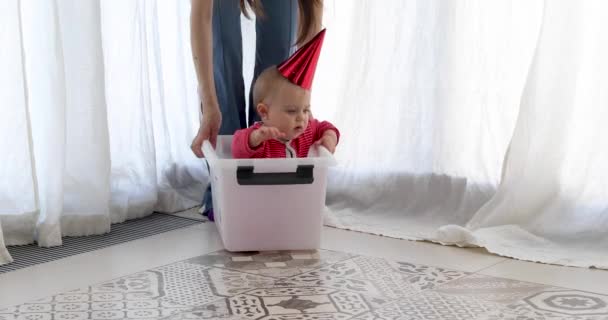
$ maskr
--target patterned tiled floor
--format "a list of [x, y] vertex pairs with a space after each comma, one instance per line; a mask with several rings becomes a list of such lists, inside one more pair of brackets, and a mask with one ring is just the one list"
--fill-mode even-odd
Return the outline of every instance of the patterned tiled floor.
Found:
[[223, 319], [298, 320], [351, 319], [371, 320], [424, 319], [502, 319], [525, 320], [547, 319], [608, 320], [608, 296], [468, 273], [440, 268], [330, 251], [233, 254], [221, 251], [141, 272], [125, 277], [6, 309], [0, 311], [0, 320], [26, 319], [30, 320], [63, 319]]

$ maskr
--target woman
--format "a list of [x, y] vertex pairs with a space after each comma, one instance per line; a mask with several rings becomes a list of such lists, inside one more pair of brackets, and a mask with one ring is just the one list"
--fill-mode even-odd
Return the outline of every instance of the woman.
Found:
[[[257, 120], [257, 114], [250, 105], [249, 120], [246, 116], [242, 64], [242, 43], [240, 17], [241, 12], [249, 18], [247, 6], [256, 14], [256, 46], [253, 82], [262, 71], [272, 65], [276, 65], [288, 58], [296, 47], [305, 43], [321, 30], [322, 12], [322, 0], [246, 0], [218, 0], [192, 0], [191, 19], [191, 45], [198, 83], [198, 93], [201, 100], [201, 110], [203, 115], [198, 132], [191, 145], [191, 149], [197, 157], [203, 158], [202, 143], [208, 139], [215, 147], [218, 134], [232, 135], [236, 130], [243, 129]], [[213, 220], [211, 190], [209, 186], [204, 198], [204, 214]], [[296, 39], [296, 21], [298, 26]]]
[[[246, 0], [222, 0], [218, 1], [208, 0], [192, 0], [191, 23], [191, 41], [193, 57], [199, 86], [199, 96], [201, 100], [201, 110], [203, 115], [198, 132], [190, 147], [197, 157], [202, 158], [202, 141], [209, 140], [215, 146], [218, 134], [233, 134], [236, 130], [244, 128], [253, 123], [257, 115], [250, 106], [249, 120], [246, 116], [242, 64], [242, 48], [240, 16], [242, 11], [249, 18], [247, 6], [251, 8], [256, 15], [256, 54], [253, 82], [266, 67], [278, 64], [290, 56], [296, 45], [304, 44], [321, 30], [322, 0]], [[296, 39], [296, 22], [298, 22], [297, 35]]]

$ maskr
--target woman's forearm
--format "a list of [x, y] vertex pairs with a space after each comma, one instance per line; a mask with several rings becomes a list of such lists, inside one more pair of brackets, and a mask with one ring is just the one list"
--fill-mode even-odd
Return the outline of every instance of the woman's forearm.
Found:
[[304, 9], [303, 4], [305, 3], [308, 8], [305, 12], [310, 16], [310, 20], [308, 26], [302, 14], [302, 12], [300, 12], [298, 24], [298, 29], [305, 34], [304, 38], [299, 38], [299, 40], [304, 40], [298, 43], [298, 47], [300, 47], [308, 42], [321, 31], [322, 27], [323, 13], [323, 0], [300, 0], [300, 4], [299, 8], [300, 10]]
[[319, 32], [320, 32], [322, 28], [323, 14], [324, 9], [323, 4], [324, 6], [323, 0], [319, 0], [317, 6], [315, 6], [314, 10], [314, 14], [316, 17], [315, 22], [313, 25], [313, 32], [309, 39], [308, 40], [313, 37]]
[[191, 45], [194, 64], [198, 82], [198, 92], [202, 102], [202, 107], [203, 111], [209, 108], [217, 108], [218, 105], [213, 74], [213, 49], [212, 28], [213, 0], [192, 0], [192, 5], [190, 21], [191, 31]]

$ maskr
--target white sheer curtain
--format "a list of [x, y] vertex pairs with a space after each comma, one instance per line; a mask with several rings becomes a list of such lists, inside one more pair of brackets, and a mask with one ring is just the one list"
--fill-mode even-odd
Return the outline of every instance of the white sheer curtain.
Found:
[[199, 119], [199, 108], [196, 93], [196, 78], [191, 56], [189, 30], [190, 0], [158, 1], [140, 0], [136, 1], [105, 0], [97, 1], [101, 8], [106, 90], [112, 160], [112, 209], [112, 223], [148, 214], [152, 211], [171, 212], [199, 205], [205, 186], [207, 173], [202, 161], [192, 155], [189, 145], [198, 127]]
[[[328, 201], [332, 212], [327, 223], [340, 227], [406, 239], [424, 239], [447, 244], [484, 246], [494, 253], [522, 259], [577, 266], [608, 268], [608, 187], [608, 153], [605, 142], [608, 99], [604, 83], [608, 73], [606, 37], [608, 8], [603, 1], [420, 0], [346, 1], [325, 0], [327, 36], [316, 76], [313, 98], [315, 117], [334, 121], [344, 133], [337, 155], [341, 164], [331, 175]], [[3, 246], [37, 241], [42, 245], [59, 245], [62, 235], [83, 235], [108, 231], [112, 223], [158, 211], [174, 211], [197, 205], [206, 180], [204, 166], [187, 150], [198, 121], [197, 101], [189, 43], [189, 1], [54, 0], [45, 2], [0, 0], [0, 135], [0, 148], [5, 152], [0, 173], [0, 264], [10, 259]], [[251, 75], [254, 30], [250, 21], [244, 28], [245, 74]]]
[[327, 21], [328, 33], [313, 97], [316, 113], [336, 121], [344, 135], [337, 155], [342, 166], [332, 177], [329, 198], [337, 225], [357, 230], [410, 239], [428, 238], [440, 227], [447, 224], [465, 225], [476, 210], [491, 198], [500, 179], [502, 160], [513, 131], [518, 111], [519, 101], [534, 48], [540, 23], [542, 1], [402, 1], [396, 0], [376, 3], [362, 1], [346, 4], [340, 1], [328, 3]]
[[41, 2], [32, 0], [2, 0], [0, 4], [0, 111], [0, 147], [4, 154], [0, 175], [0, 265], [11, 260], [4, 246], [36, 242], [43, 246], [60, 245], [61, 237], [104, 233], [110, 230], [110, 224], [149, 214], [153, 211], [175, 211], [198, 205], [206, 180], [202, 162], [191, 155], [187, 141], [191, 139], [198, 121], [198, 109], [189, 42], [189, 1], [58, 0]]
[[[333, 173], [329, 194], [330, 207], [333, 212], [328, 223], [340, 227], [408, 239], [422, 239], [451, 244], [484, 246], [495, 253], [521, 259], [576, 266], [608, 268], [608, 191], [606, 178], [608, 174], [605, 121], [608, 108], [606, 85], [607, 61], [608, 4], [602, 1], [561, 1], [395, 1], [346, 3], [339, 1], [328, 3], [328, 34], [313, 98], [316, 114], [334, 120], [343, 131], [343, 140], [338, 152], [341, 167]], [[502, 169], [509, 142], [510, 151]]]
[[[504, 177], [495, 196], [477, 212], [467, 226], [472, 232], [464, 232], [466, 242], [483, 246], [496, 253], [523, 259], [576, 266], [608, 268], [608, 147], [606, 119], [608, 119], [608, 87], [606, 83], [608, 72], [608, 44], [605, 40], [608, 36], [608, 4], [604, 1], [548, 1], [544, 13], [543, 25], [532, 66], [522, 98], [518, 121], [505, 165]], [[445, 228], [445, 233], [451, 238], [450, 228]]]

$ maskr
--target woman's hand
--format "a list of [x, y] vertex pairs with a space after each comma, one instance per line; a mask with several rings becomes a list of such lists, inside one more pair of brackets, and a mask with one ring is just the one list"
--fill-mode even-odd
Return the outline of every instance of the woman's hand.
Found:
[[215, 149], [222, 120], [222, 116], [218, 105], [217, 104], [214, 106], [206, 106], [204, 110], [203, 115], [200, 126], [198, 132], [191, 145], [191, 149], [195, 155], [199, 158], [203, 158], [204, 156], [202, 149], [202, 145], [205, 140], [209, 140]]

